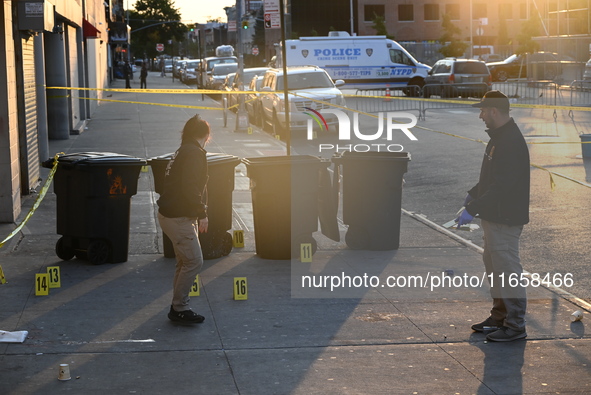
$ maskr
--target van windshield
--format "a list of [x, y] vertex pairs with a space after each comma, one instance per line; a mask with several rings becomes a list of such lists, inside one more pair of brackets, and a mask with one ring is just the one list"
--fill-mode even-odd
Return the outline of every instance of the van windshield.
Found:
[[407, 56], [407, 54], [400, 50], [396, 49], [390, 49], [390, 58], [392, 63], [402, 64], [411, 66], [415, 66], [414, 62]]

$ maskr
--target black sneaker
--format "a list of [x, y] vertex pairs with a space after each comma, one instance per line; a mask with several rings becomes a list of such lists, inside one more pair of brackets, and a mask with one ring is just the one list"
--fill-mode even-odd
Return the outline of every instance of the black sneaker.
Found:
[[191, 310], [187, 310], [179, 312], [175, 311], [171, 306], [170, 310], [168, 314], [168, 317], [171, 321], [185, 323], [201, 323], [204, 321], [204, 317], [195, 313]]
[[490, 341], [501, 342], [508, 342], [520, 339], [523, 339], [527, 337], [527, 334], [525, 329], [516, 330], [505, 326], [498, 330], [487, 335], [486, 339]]
[[498, 321], [497, 321], [491, 317], [488, 317], [487, 319], [480, 323], [475, 324], [471, 326], [471, 329], [477, 332], [484, 332], [486, 327], [486, 331], [494, 331], [501, 328], [503, 323]]

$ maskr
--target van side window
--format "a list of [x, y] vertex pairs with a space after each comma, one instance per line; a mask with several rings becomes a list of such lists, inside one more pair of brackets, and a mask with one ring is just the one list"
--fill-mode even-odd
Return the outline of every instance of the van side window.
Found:
[[411, 66], [415, 66], [415, 65], [411, 60], [403, 51], [395, 49], [390, 49], [390, 56], [391, 62], [399, 64], [402, 64]]

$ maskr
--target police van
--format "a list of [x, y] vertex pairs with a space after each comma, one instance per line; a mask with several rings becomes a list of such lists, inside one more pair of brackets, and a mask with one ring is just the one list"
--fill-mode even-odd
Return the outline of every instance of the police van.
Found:
[[[341, 79], [345, 81], [343, 88], [368, 89], [403, 88], [409, 86], [423, 87], [425, 78], [431, 68], [427, 65], [420, 63], [398, 43], [383, 36], [351, 36], [345, 32], [330, 32], [336, 34], [326, 37], [301, 37], [298, 40], [285, 40], [287, 66], [316, 65], [326, 70], [333, 80]], [[277, 66], [282, 67], [281, 46], [277, 46]], [[405, 93], [418, 92], [418, 89], [408, 89], [403, 89]]]

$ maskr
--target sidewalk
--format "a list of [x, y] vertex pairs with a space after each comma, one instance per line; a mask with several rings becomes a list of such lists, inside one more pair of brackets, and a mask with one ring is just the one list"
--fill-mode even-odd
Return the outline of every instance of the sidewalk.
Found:
[[[393, 251], [355, 251], [315, 233], [319, 247], [311, 262], [262, 260], [255, 253], [249, 182], [243, 165], [237, 166], [234, 196], [234, 228], [245, 231], [246, 246], [223, 258], [206, 261], [201, 274], [201, 295], [192, 299], [192, 308], [206, 317], [203, 325], [179, 327], [166, 318], [170, 304], [174, 259], [164, 258], [160, 230], [157, 226], [152, 172], [141, 172], [137, 194], [132, 198], [129, 258], [126, 263], [95, 266], [81, 260], [61, 261], [53, 251], [59, 237], [55, 230], [55, 195], [50, 191], [24, 230], [0, 251], [0, 262], [8, 282], [0, 286], [0, 329], [8, 331], [25, 330], [30, 332], [24, 344], [0, 344], [0, 381], [5, 394], [110, 394], [447, 394], [591, 394], [591, 338], [585, 329], [588, 312], [582, 322], [571, 323], [569, 315], [580, 307], [544, 288], [528, 288], [527, 340], [508, 343], [486, 343], [484, 334], [473, 333], [469, 326], [487, 317], [491, 303], [486, 287], [446, 287], [383, 286], [388, 276], [428, 278], [452, 269], [456, 278], [483, 278], [482, 255], [408, 215], [402, 215], [400, 249]], [[99, 107], [85, 132], [66, 141], [50, 141], [50, 152], [114, 152], [148, 158], [172, 152], [178, 147], [182, 125], [197, 111], [191, 109], [105, 102]], [[244, 157], [283, 155], [284, 145], [269, 135], [256, 130], [251, 134], [233, 132], [233, 114], [224, 129], [221, 110], [198, 110], [212, 124], [213, 140], [207, 150]], [[343, 275], [358, 278], [375, 276], [381, 280], [379, 287], [344, 287], [331, 291], [329, 286], [302, 290], [302, 275]], [[200, 95], [145, 95], [115, 92], [108, 99], [217, 107], [214, 101]], [[62, 287], [50, 290], [50, 296], [34, 296], [35, 273], [45, 272], [48, 266], [60, 266]], [[233, 277], [248, 277], [248, 301], [232, 300]], [[181, 89], [182, 85], [152, 72], [148, 78], [148, 87]], [[69, 363], [71, 381], [57, 381], [60, 363]], [[14, 225], [0, 224], [0, 238], [6, 236]], [[25, 216], [33, 200], [27, 197], [21, 218]], [[117, 80], [112, 87], [121, 89], [125, 83]], [[139, 87], [137, 78], [131, 87]]]

